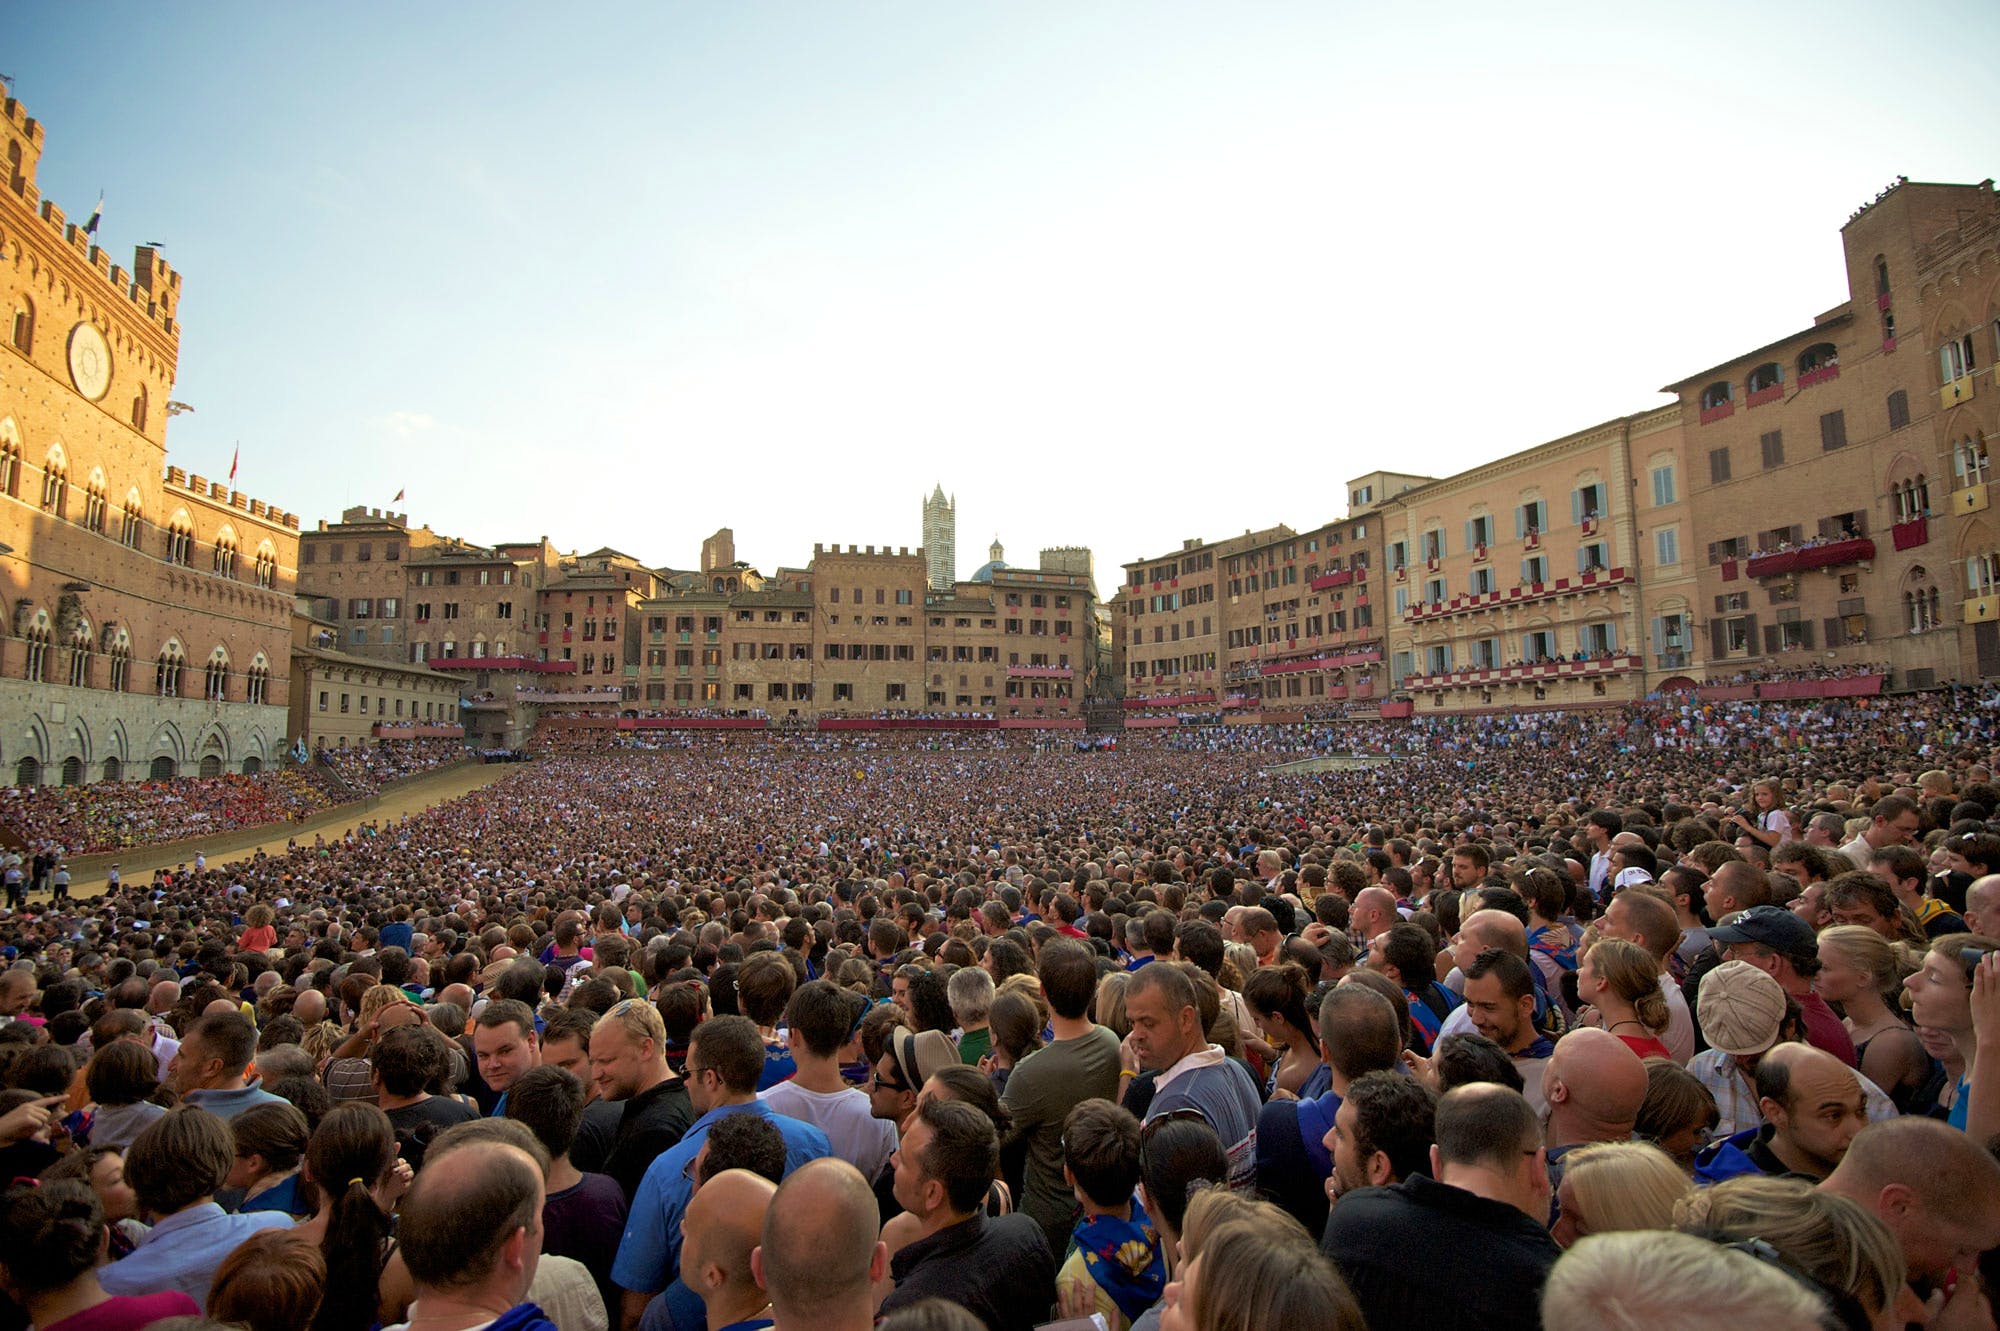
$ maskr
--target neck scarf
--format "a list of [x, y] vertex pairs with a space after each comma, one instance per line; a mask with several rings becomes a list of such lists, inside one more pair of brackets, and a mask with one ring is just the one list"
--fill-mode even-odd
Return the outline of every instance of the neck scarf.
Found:
[[1129, 1323], [1161, 1299], [1167, 1278], [1159, 1236], [1136, 1198], [1132, 1201], [1130, 1221], [1106, 1215], [1091, 1216], [1076, 1227], [1073, 1242], [1083, 1257], [1087, 1273], [1115, 1302]]

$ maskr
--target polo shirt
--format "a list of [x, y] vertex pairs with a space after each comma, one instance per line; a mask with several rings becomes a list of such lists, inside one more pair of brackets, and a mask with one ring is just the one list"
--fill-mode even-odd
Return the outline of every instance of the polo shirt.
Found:
[[1056, 1267], [1041, 1226], [1022, 1212], [990, 1218], [982, 1212], [907, 1244], [891, 1259], [891, 1273], [897, 1286], [883, 1301], [879, 1312], [884, 1316], [925, 1298], [941, 1298], [966, 1308], [992, 1331], [1028, 1331], [1049, 1319], [1056, 1299]]
[[186, 1092], [182, 1098], [184, 1102], [204, 1109], [227, 1121], [247, 1109], [264, 1104], [287, 1103], [280, 1097], [262, 1090], [260, 1077], [238, 1087], [222, 1089], [197, 1089]]
[[829, 1140], [819, 1128], [773, 1112], [768, 1105], [754, 1099], [746, 1103], [717, 1107], [700, 1116], [676, 1145], [661, 1153], [648, 1167], [634, 1197], [612, 1272], [613, 1283], [626, 1290], [649, 1293], [665, 1289], [676, 1276], [682, 1236], [681, 1224], [694, 1187], [684, 1172], [697, 1156], [712, 1124], [728, 1114], [757, 1113], [774, 1122], [787, 1144], [786, 1174], [811, 1160], [831, 1155]]
[[1458, 1331], [1537, 1331], [1541, 1288], [1562, 1251], [1545, 1228], [1517, 1208], [1417, 1174], [1394, 1186], [1366, 1188], [1343, 1195], [1331, 1210], [1321, 1248], [1345, 1276], [1370, 1327], [1450, 1327]]
[[212, 1277], [224, 1258], [251, 1235], [264, 1229], [287, 1228], [293, 1224], [291, 1217], [280, 1212], [260, 1211], [230, 1216], [212, 1201], [183, 1209], [157, 1222], [139, 1241], [132, 1254], [97, 1270], [99, 1282], [108, 1294], [127, 1295], [177, 1290], [205, 1307]]

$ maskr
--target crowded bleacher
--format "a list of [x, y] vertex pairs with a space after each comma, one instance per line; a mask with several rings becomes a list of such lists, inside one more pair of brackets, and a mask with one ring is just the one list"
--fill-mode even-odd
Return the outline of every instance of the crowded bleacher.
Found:
[[[428, 1331], [799, 1328], [1509, 1328], [1955, 1328], [1993, 1325], [1986, 1276], [2000, 1276], [2000, 694], [1965, 689], [1815, 700], [1670, 696], [1603, 710], [1128, 730], [1114, 747], [1038, 743], [1032, 733], [546, 730], [531, 761], [439, 806], [269, 853], [134, 876], [97, 896], [57, 899], [34, 858], [8, 854], [0, 991], [0, 1289], [6, 1326], [135, 1328], [200, 1313], [223, 1325]], [[98, 795], [130, 823], [12, 795], [8, 821], [75, 852], [129, 826], [156, 840], [227, 800], [181, 782]], [[343, 780], [379, 783], [419, 771], [404, 757], [348, 759]], [[1374, 762], [1302, 772], [1290, 760], [1336, 753]]]

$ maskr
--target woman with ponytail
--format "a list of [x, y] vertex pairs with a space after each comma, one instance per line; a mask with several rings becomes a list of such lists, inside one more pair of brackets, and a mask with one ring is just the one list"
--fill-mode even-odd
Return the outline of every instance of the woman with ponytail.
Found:
[[1288, 1099], [1308, 1099], [1324, 1091], [1330, 1083], [1314, 1022], [1306, 1008], [1313, 984], [1304, 969], [1295, 963], [1256, 967], [1243, 988], [1243, 997], [1266, 1041], [1282, 1052], [1265, 1086], [1265, 1098], [1281, 1093]]
[[65, 1331], [86, 1326], [92, 1331], [137, 1331], [163, 1318], [199, 1314], [199, 1307], [187, 1294], [174, 1290], [149, 1294], [116, 1296], [108, 1294], [99, 1283], [95, 1270], [105, 1257], [109, 1235], [103, 1212], [91, 1187], [77, 1181], [63, 1180], [36, 1186], [16, 1187], [0, 1199], [0, 1289], [21, 1306], [39, 1331]]
[[390, 1216], [412, 1177], [408, 1166], [397, 1157], [394, 1128], [384, 1112], [372, 1104], [352, 1100], [332, 1108], [309, 1139], [302, 1175], [310, 1189], [314, 1212], [293, 1231], [320, 1247], [326, 1266], [325, 1296], [311, 1325], [313, 1331], [367, 1331], [376, 1324], [381, 1275], [389, 1253]]
[[1659, 984], [1660, 965], [1639, 945], [1619, 939], [1601, 939], [1589, 949], [1578, 969], [1578, 1000], [1595, 1008], [1601, 1027], [1624, 1042], [1641, 1057], [1673, 1058], [1659, 1037], [1668, 1026], [1669, 1010]]

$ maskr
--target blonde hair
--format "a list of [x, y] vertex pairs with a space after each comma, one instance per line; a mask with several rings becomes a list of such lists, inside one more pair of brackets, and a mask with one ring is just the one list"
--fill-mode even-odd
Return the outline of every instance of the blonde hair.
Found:
[[1183, 1270], [1186, 1262], [1199, 1255], [1209, 1235], [1228, 1222], [1254, 1217], [1260, 1203], [1252, 1197], [1218, 1185], [1196, 1189], [1188, 1202], [1181, 1227], [1180, 1250]]
[[357, 1025], [359, 1029], [366, 1030], [370, 1022], [386, 1008], [398, 1004], [413, 1004], [409, 995], [394, 985], [376, 984], [365, 991], [360, 1004]]
[[610, 1023], [619, 1026], [633, 1041], [650, 1040], [654, 1042], [656, 1052], [664, 1051], [668, 1042], [664, 1022], [653, 1002], [644, 999], [632, 998], [617, 1002], [599, 1019], [599, 1023]]
[[336, 1023], [330, 1020], [324, 1020], [307, 1031], [300, 1042], [301, 1046], [312, 1058], [316, 1067], [323, 1065], [346, 1039], [347, 1033]]
[[1623, 1000], [1633, 1005], [1637, 1021], [1656, 1034], [1667, 1029], [1670, 1013], [1659, 983], [1659, 962], [1641, 946], [1621, 939], [1601, 939], [1590, 948], [1586, 959], [1598, 976]]
[[1216, 977], [1220, 985], [1233, 990], [1240, 991], [1248, 976], [1259, 967], [1255, 950], [1249, 944], [1233, 942], [1225, 945], [1225, 964], [1221, 969], [1222, 973]]
[[1835, 925], [1822, 930], [1817, 937], [1820, 945], [1831, 945], [1846, 963], [1865, 974], [1875, 989], [1887, 999], [1893, 999], [1899, 992], [1903, 980], [1918, 968], [1920, 960], [1906, 944], [1889, 942], [1871, 928], [1859, 925]]
[[1261, 1331], [1281, 1326], [1292, 1331], [1368, 1331], [1359, 1305], [1343, 1278], [1296, 1219], [1268, 1203], [1254, 1203], [1251, 1213], [1217, 1224], [1204, 1239], [1199, 1277], [1187, 1292], [1194, 1331]]
[[1906, 1262], [1895, 1237], [1874, 1214], [1844, 1197], [1824, 1191], [1801, 1179], [1747, 1175], [1734, 1177], [1689, 1195], [1675, 1210], [1675, 1228], [1725, 1242], [1760, 1239], [1771, 1246], [1791, 1266], [1828, 1287], [1854, 1297], [1873, 1318], [1887, 1309], [1906, 1281]]
[[1571, 1189], [1577, 1212], [1583, 1217], [1591, 1233], [1632, 1230], [1665, 1230], [1672, 1225], [1676, 1205], [1692, 1190], [1692, 1181], [1664, 1151], [1644, 1142], [1622, 1141], [1590, 1144], [1565, 1157], [1563, 1180]]
[[1586, 1236], [1562, 1256], [1549, 1275], [1541, 1299], [1541, 1322], [1547, 1327], [1600, 1327], [1626, 1331], [1677, 1331], [1698, 1325], [1737, 1326], [1763, 1331], [1822, 1331], [1825, 1308], [1818, 1296], [1783, 1271], [1741, 1251], [1686, 1234], [1628, 1231]]
[[1111, 1030], [1122, 1039], [1130, 1030], [1130, 1023], [1126, 1016], [1125, 991], [1130, 978], [1128, 973], [1115, 972], [1101, 979], [1094, 1000], [1094, 1018], [1098, 1024]]

